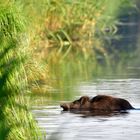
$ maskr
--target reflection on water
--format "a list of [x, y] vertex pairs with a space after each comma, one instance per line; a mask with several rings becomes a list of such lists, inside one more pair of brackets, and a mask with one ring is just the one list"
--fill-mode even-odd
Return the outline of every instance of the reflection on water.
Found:
[[[103, 115], [98, 114], [96, 115], [89, 115], [81, 113], [62, 112], [62, 110], [59, 106], [59, 103], [57, 102], [55, 107], [53, 101], [52, 105], [46, 106], [40, 105], [42, 106], [34, 106], [33, 109], [33, 114], [35, 114], [36, 120], [37, 120], [42, 131], [45, 132], [46, 136], [44, 139], [55, 140], [94, 140], [99, 140], [114, 139], [118, 140], [131, 139], [136, 140], [140, 139], [140, 131], [139, 133], [140, 127], [140, 110], [131, 110], [127, 113], [118, 113]], [[140, 79], [131, 79], [127, 78], [129, 79], [99, 79], [95, 82], [81, 82], [77, 87], [73, 88], [82, 95], [94, 96], [98, 94], [106, 94], [124, 98], [130, 101], [131, 104], [136, 108], [140, 108]], [[79, 98], [76, 95], [75, 96], [75, 98]]]

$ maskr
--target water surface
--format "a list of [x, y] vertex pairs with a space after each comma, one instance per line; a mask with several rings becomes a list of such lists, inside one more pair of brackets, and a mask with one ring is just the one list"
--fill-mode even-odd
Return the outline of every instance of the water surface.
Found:
[[[140, 110], [131, 110], [127, 113], [116, 113], [108, 115], [86, 116], [88, 115], [80, 114], [76, 114], [68, 112], [63, 112], [61, 108], [59, 107], [59, 103], [63, 101], [53, 101], [52, 99], [52, 104], [47, 105], [35, 106], [33, 108], [33, 112], [35, 115], [40, 127], [42, 131], [46, 133], [46, 137], [43, 139], [54, 140], [94, 140], [107, 140], [105, 139], [114, 140], [126, 140], [131, 139], [136, 140], [140, 139]], [[74, 88], [79, 94], [74, 97], [76, 99], [83, 95], [94, 96], [98, 94], [103, 94], [112, 95], [118, 97], [124, 98], [130, 101], [132, 105], [136, 108], [140, 108], [140, 79], [133, 79], [127, 78], [129, 79], [97, 79], [96, 82], [82, 82]]]

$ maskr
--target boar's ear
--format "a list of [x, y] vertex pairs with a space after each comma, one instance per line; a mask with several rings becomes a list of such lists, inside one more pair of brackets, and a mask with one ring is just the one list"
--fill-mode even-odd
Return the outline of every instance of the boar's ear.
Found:
[[80, 98], [80, 104], [82, 104], [82, 105], [86, 103], [88, 100], [89, 102], [89, 97], [88, 96], [84, 96]]

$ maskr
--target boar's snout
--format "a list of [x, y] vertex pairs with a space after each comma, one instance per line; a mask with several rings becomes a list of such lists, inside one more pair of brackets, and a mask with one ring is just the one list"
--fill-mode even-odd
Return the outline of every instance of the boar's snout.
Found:
[[63, 111], [68, 111], [70, 108], [69, 104], [63, 103], [64, 104], [60, 104], [60, 107], [64, 108], [63, 109]]

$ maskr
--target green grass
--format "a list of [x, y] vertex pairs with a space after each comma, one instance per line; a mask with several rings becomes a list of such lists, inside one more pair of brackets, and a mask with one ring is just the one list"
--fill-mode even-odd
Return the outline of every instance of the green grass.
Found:
[[39, 130], [37, 133], [37, 128], [36, 123], [33, 118], [33, 117], [29, 111], [29, 103], [25, 97], [27, 90], [27, 77], [24, 66], [26, 63], [27, 56], [26, 55], [26, 46], [23, 46], [24, 42], [25, 41], [23, 37], [25, 30], [25, 25], [24, 16], [23, 18], [21, 12], [15, 5], [11, 3], [7, 4], [0, 4], [0, 139], [3, 140], [21, 140], [34, 139], [38, 139], [39, 135]]

